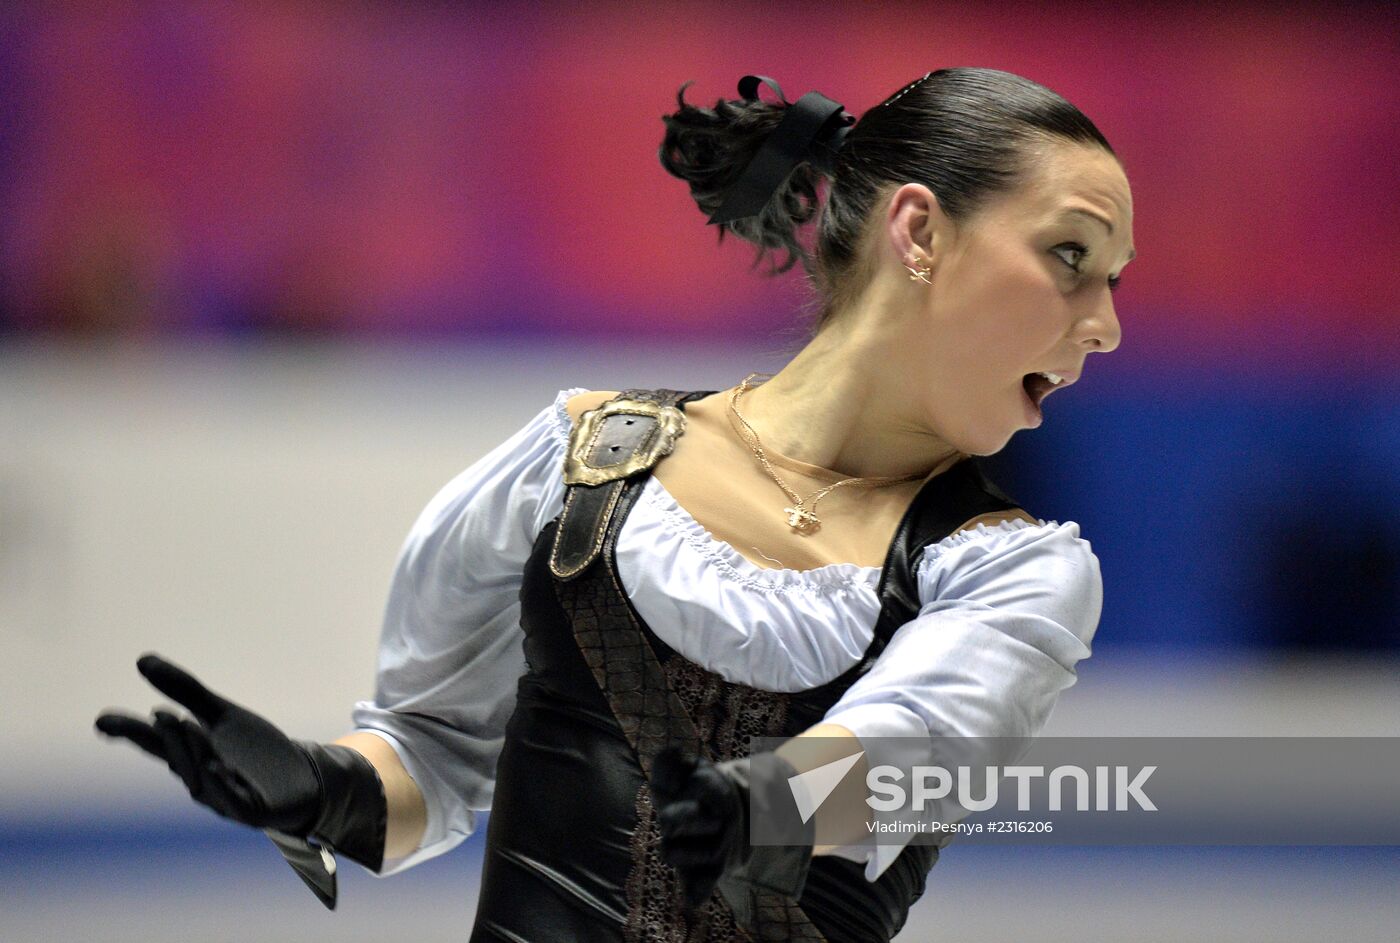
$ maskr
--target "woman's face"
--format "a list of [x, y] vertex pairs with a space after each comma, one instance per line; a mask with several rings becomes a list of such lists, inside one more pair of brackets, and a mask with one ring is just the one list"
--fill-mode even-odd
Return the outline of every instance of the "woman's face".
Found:
[[1016, 431], [1041, 424], [1035, 408], [1028, 402], [1023, 380], [1031, 372], [1052, 371], [1066, 379], [1053, 394], [1081, 376], [1088, 353], [1113, 351], [1122, 338], [1110, 291], [1124, 265], [1132, 258], [1132, 202], [1129, 184], [1115, 157], [1100, 148], [1065, 142], [1047, 143], [1031, 160], [1024, 185], [994, 198], [970, 218], [953, 227], [940, 213], [926, 218], [932, 229], [932, 285], [912, 283], [922, 293], [924, 341], [919, 347], [924, 369], [916, 371], [926, 392], [923, 410], [941, 436], [961, 452], [985, 456], [999, 451]]

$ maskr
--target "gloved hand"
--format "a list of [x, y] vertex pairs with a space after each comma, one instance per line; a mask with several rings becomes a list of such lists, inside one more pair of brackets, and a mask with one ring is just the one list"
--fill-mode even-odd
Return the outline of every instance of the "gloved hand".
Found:
[[[801, 896], [810, 864], [814, 839], [814, 822], [802, 822], [787, 780], [797, 771], [776, 753], [765, 752], [716, 764], [705, 758], [685, 755], [678, 747], [667, 747], [655, 758], [650, 784], [661, 834], [661, 857], [678, 871], [686, 907], [699, 907], [718, 888], [742, 927], [752, 927], [760, 892], [779, 894], [794, 900]], [[795, 844], [781, 846], [751, 844], [751, 813], [773, 820], [780, 834], [794, 834]]]
[[182, 779], [192, 798], [228, 818], [258, 828], [273, 828], [293, 834], [308, 834], [316, 823], [322, 802], [321, 780], [307, 751], [265, 719], [217, 695], [181, 669], [151, 653], [137, 661], [138, 670], [158, 690], [190, 710], [196, 720], [181, 717], [160, 708], [154, 711], [152, 723], [120, 713], [104, 713], [95, 720], [97, 729], [110, 737], [124, 737], [165, 763]]
[[193, 798], [223, 816], [268, 832], [289, 861], [327, 906], [334, 906], [334, 860], [313, 850], [304, 840], [311, 837], [373, 870], [381, 869], [387, 818], [386, 802], [377, 772], [361, 754], [344, 746], [293, 741], [266, 719], [210, 691], [191, 674], [150, 653], [137, 660], [138, 671], [160, 691], [190, 710], [194, 721], [157, 708], [150, 721], [111, 711], [98, 716], [95, 728], [108, 736], [125, 738], [166, 763], [181, 778]]

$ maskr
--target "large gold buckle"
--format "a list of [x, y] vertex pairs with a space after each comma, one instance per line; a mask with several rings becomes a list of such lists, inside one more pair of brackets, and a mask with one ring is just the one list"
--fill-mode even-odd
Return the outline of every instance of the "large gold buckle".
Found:
[[[626, 477], [653, 466], [659, 459], [672, 451], [676, 440], [684, 432], [685, 416], [679, 408], [633, 399], [615, 399], [584, 413], [570, 440], [569, 450], [565, 461], [564, 480], [567, 485], [598, 485]], [[604, 419], [621, 414], [639, 416], [655, 420], [655, 425], [649, 437], [631, 456], [619, 463], [600, 467], [589, 464], [588, 457], [603, 429]]]

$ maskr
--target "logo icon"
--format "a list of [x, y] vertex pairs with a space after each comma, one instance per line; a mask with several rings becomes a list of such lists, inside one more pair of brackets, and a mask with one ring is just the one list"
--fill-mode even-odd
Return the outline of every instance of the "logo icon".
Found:
[[803, 824], [808, 821], [864, 753], [863, 750], [789, 778], [787, 778]]

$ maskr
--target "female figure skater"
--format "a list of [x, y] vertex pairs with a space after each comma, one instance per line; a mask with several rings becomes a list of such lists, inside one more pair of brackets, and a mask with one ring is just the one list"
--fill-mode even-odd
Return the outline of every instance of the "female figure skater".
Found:
[[[171, 766], [199, 802], [268, 833], [325, 903], [334, 904], [334, 853], [386, 875], [448, 850], [475, 830], [475, 812], [491, 809], [474, 941], [889, 941], [901, 928], [939, 851], [934, 845], [873, 845], [860, 803], [826, 803], [807, 824], [794, 812], [787, 777], [849, 754], [861, 771], [884, 737], [1032, 737], [1088, 652], [1102, 607], [1099, 563], [1076, 525], [1034, 518], [983, 476], [976, 457], [997, 453], [1018, 430], [1040, 426], [1042, 398], [1080, 378], [1088, 353], [1113, 351], [1120, 339], [1111, 293], [1133, 251], [1131, 190], [1109, 143], [1082, 113], [1050, 89], [1006, 72], [962, 67], [925, 74], [855, 121], [815, 91], [789, 105], [770, 79], [745, 76], [737, 100], [680, 108], [668, 116], [660, 160], [725, 232], [805, 264], [820, 304], [814, 338], [776, 375], [740, 377], [724, 392], [566, 390], [518, 433], [450, 482], [424, 510], [403, 547], [387, 605], [375, 700], [355, 706], [355, 731], [331, 745], [296, 741], [153, 654], [137, 662], [142, 674], [194, 716], [103, 714], [98, 730], [130, 739]], [[750, 843], [750, 804], [801, 834], [791, 846]], [[749, 752], [751, 736], [784, 737], [778, 750]], [[780, 102], [761, 100], [759, 83], [770, 84]], [[811, 251], [798, 237], [815, 220]]]

